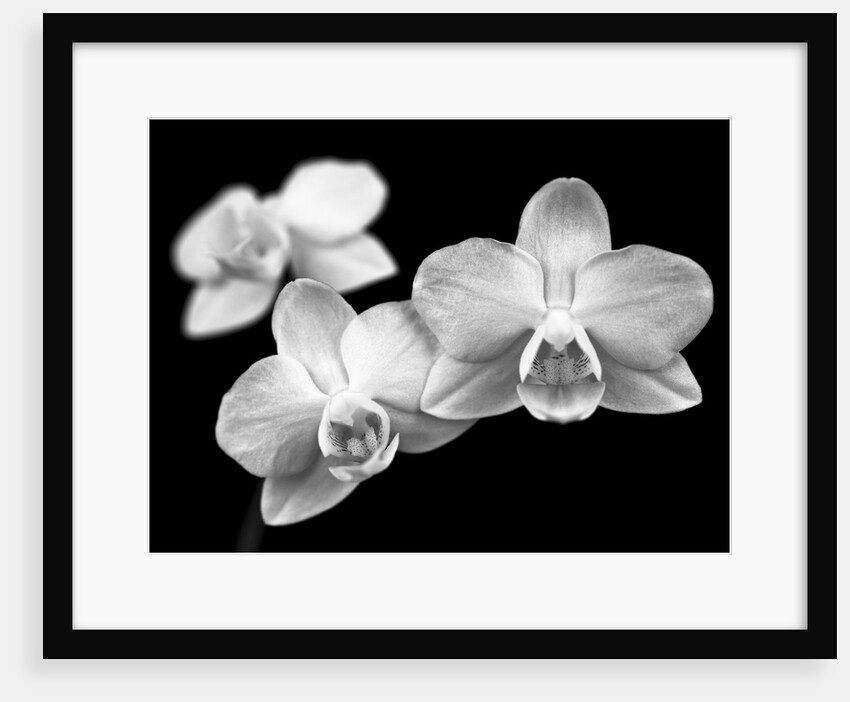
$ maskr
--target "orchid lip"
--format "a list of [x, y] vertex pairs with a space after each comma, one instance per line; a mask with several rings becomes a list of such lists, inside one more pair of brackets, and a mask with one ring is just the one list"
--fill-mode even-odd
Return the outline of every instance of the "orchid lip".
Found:
[[548, 309], [523, 352], [520, 362], [520, 381], [524, 383], [554, 385], [564, 385], [600, 381], [603, 373], [595, 350], [585, 330], [568, 309], [561, 307], [553, 307]]
[[384, 450], [389, 442], [389, 417], [383, 408], [366, 395], [345, 390], [331, 397], [325, 408], [318, 435], [320, 449], [325, 457], [334, 456], [355, 463], [362, 463]]
[[576, 344], [571, 344], [568, 348], [558, 351], [554, 349], [545, 349], [542, 345], [530, 368], [529, 376], [547, 385], [565, 385], [579, 383], [593, 374], [589, 357], [578, 348]]
[[254, 252], [243, 250], [234, 250], [228, 254], [213, 256], [220, 266], [222, 273], [229, 277], [256, 280], [276, 278], [283, 269], [283, 256], [270, 251]]
[[211, 251], [209, 255], [217, 261], [223, 274], [228, 277], [256, 280], [277, 278], [284, 266], [287, 253], [286, 232], [276, 231], [266, 216], [259, 212], [249, 211], [238, 225], [239, 240], [230, 250], [223, 252]]
[[390, 426], [389, 417], [383, 408], [366, 395], [345, 390], [332, 396], [325, 407], [319, 429], [318, 436], [320, 450], [325, 457], [335, 459], [335, 463], [327, 468], [333, 476], [343, 482], [359, 482], [380, 473], [390, 465], [398, 448], [399, 433], [390, 441], [389, 432]]

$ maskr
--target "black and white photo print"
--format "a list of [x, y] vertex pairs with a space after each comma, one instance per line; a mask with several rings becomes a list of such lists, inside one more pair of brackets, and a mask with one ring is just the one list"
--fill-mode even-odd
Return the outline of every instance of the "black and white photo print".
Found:
[[728, 120], [154, 120], [150, 121], [151, 351], [150, 547], [152, 552], [725, 552], [729, 550], [729, 328], [729, 124]]

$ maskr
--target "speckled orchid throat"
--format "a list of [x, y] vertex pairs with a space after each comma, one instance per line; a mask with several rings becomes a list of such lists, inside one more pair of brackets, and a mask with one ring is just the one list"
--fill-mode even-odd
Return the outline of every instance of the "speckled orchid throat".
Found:
[[390, 431], [388, 414], [379, 405], [364, 395], [350, 392], [342, 392], [330, 398], [319, 431], [319, 445], [324, 456], [334, 456], [349, 460], [355, 463], [362, 463], [386, 448]]
[[386, 469], [392, 461], [398, 446], [399, 438], [398, 433], [390, 442], [390, 422], [388, 414], [381, 406], [366, 395], [346, 390], [332, 396], [325, 407], [318, 431], [318, 443], [323, 456], [332, 460], [334, 465], [327, 467], [332, 475], [342, 482], [360, 482]]

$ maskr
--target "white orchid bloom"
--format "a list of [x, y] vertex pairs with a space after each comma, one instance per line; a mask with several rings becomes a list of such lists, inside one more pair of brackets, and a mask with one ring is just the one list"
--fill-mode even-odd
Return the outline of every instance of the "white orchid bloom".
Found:
[[669, 413], [692, 407], [702, 401], [701, 389], [680, 352], [709, 320], [713, 306], [712, 284], [704, 269], [688, 258], [649, 246], [635, 245], [612, 252], [607, 212], [598, 194], [581, 179], [557, 179], [535, 193], [522, 214], [516, 245], [476, 237], [435, 252], [422, 263], [413, 284], [413, 303], [447, 351], [433, 366], [422, 400], [422, 409], [441, 418], [456, 419], [497, 415], [524, 405], [537, 419], [564, 423], [586, 419], [600, 406], [622, 412]]
[[329, 286], [303, 278], [287, 285], [277, 299], [271, 322], [279, 353], [256, 363], [239, 378], [222, 400], [215, 433], [220, 447], [251, 473], [264, 478], [261, 506], [265, 523], [272, 525], [294, 524], [329, 509], [349, 495], [358, 483], [387, 469], [398, 451], [416, 453], [430, 451], [456, 438], [473, 424], [475, 420], [449, 421], [432, 417], [420, 411], [420, 400], [429, 370], [443, 350], [409, 301], [382, 303], [359, 315]]
[[225, 189], [186, 223], [174, 241], [172, 256], [175, 269], [185, 278], [196, 283], [187, 302], [183, 318], [183, 333], [190, 337], [218, 336], [248, 325], [266, 315], [278, 292], [284, 269], [289, 263], [293, 277], [308, 277], [328, 284], [341, 293], [348, 293], [397, 274], [396, 262], [379, 239], [364, 230], [382, 212], [388, 193], [387, 184], [373, 166], [365, 162], [323, 159], [299, 164], [286, 179], [278, 192], [261, 198], [251, 186], [239, 185]]

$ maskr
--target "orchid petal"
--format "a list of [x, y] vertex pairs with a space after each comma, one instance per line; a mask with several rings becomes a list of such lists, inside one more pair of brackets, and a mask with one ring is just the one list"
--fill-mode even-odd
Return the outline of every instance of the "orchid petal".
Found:
[[291, 475], [303, 471], [319, 457], [317, 433], [323, 409], [329, 399], [314, 384], [305, 368], [293, 359], [273, 355], [255, 363], [238, 379], [222, 399], [216, 426], [216, 438], [220, 447], [249, 472], [260, 477]]
[[356, 316], [355, 312], [341, 296], [327, 285], [308, 279], [300, 279], [286, 285], [277, 298], [272, 319], [272, 327], [279, 355], [295, 358], [305, 366], [318, 387], [330, 395], [348, 386], [348, 379], [340, 352], [340, 340], [345, 329]]
[[331, 244], [320, 245], [300, 236], [294, 242], [292, 267], [293, 275], [312, 279], [328, 284], [340, 293], [349, 293], [394, 276], [398, 273], [398, 267], [395, 260], [381, 241], [371, 233], [360, 233]]
[[439, 357], [430, 371], [421, 401], [423, 411], [440, 418], [457, 420], [487, 417], [505, 413], [522, 406], [516, 391], [517, 373], [522, 352], [528, 343], [532, 332], [528, 331], [520, 336], [517, 340], [504, 354], [490, 361], [478, 362], [463, 362], [445, 354]]
[[388, 188], [386, 182], [372, 164], [364, 161], [344, 161], [336, 159], [322, 159], [302, 163], [295, 168], [282, 185], [279, 196], [267, 204], [279, 218], [303, 236], [312, 238], [317, 242], [329, 243], [348, 235], [363, 231], [382, 211], [388, 194]]
[[523, 404], [536, 419], [564, 424], [587, 419], [597, 408], [605, 390], [605, 382], [592, 382], [588, 383], [576, 383], [564, 385], [542, 385], [522, 383], [517, 386], [517, 392]]
[[345, 483], [358, 483], [382, 472], [390, 465], [399, 447], [399, 435], [397, 434], [386, 448], [376, 453], [363, 463], [348, 462], [341, 465], [334, 465], [329, 467], [329, 471], [336, 479]]
[[324, 457], [317, 453], [317, 457], [310, 467], [297, 475], [266, 478], [263, 485], [261, 503], [261, 511], [265, 524], [273, 526], [287, 525], [303, 521], [328, 510], [337, 505], [355, 490], [357, 482], [343, 482], [334, 477], [329, 468], [337, 459]]
[[458, 244], [441, 249], [427, 257], [420, 267], [414, 280], [412, 297], [417, 309], [450, 355], [460, 360], [480, 362], [498, 358], [511, 346], [520, 334], [537, 327], [546, 307], [543, 296], [543, 273], [539, 263], [530, 255], [515, 246], [490, 239], [472, 238]]
[[599, 406], [615, 411], [650, 414], [663, 414], [681, 411], [699, 404], [702, 400], [702, 392], [698, 383], [682, 355], [677, 353], [666, 365], [654, 370], [635, 370], [620, 364], [601, 348], [599, 352], [605, 372], [606, 388]]
[[341, 350], [347, 372], [351, 391], [368, 395], [381, 404], [388, 403], [405, 411], [414, 412], [419, 410], [421, 397], [429, 371], [442, 350], [436, 338], [416, 311], [411, 301], [382, 303], [369, 309], [351, 321], [342, 336]]
[[172, 257], [173, 265], [180, 275], [189, 280], [208, 280], [217, 276], [221, 270], [213, 255], [227, 252], [237, 244], [241, 237], [239, 224], [244, 213], [259, 202], [256, 193], [250, 186], [238, 185], [223, 190], [189, 219], [178, 233], [172, 246]]
[[610, 230], [607, 213], [602, 200], [592, 187], [578, 178], [562, 178], [549, 182], [533, 196], [523, 211], [516, 244], [536, 258], [541, 263], [545, 279], [545, 298], [548, 305], [570, 306], [573, 299], [575, 273], [586, 260], [598, 253], [611, 250]]
[[185, 336], [195, 338], [217, 336], [250, 325], [264, 316], [271, 307], [278, 289], [279, 282], [275, 279], [265, 279], [259, 280], [236, 278], [224, 278], [217, 281], [203, 282], [194, 286], [190, 293], [183, 313], [182, 328]]
[[585, 328], [604, 349], [619, 362], [633, 369], [655, 369], [664, 365], [693, 339], [708, 321], [713, 307], [713, 294], [711, 281], [705, 271], [691, 259], [649, 246], [635, 245], [619, 250], [599, 254], [585, 263], [576, 274], [576, 293], [572, 311]]
[[416, 412], [407, 412], [388, 405], [383, 405], [389, 416], [391, 429], [398, 432], [400, 451], [407, 453], [421, 453], [433, 450], [450, 442], [462, 434], [475, 423], [477, 419], [467, 419], [459, 421], [440, 419], [420, 411]]

